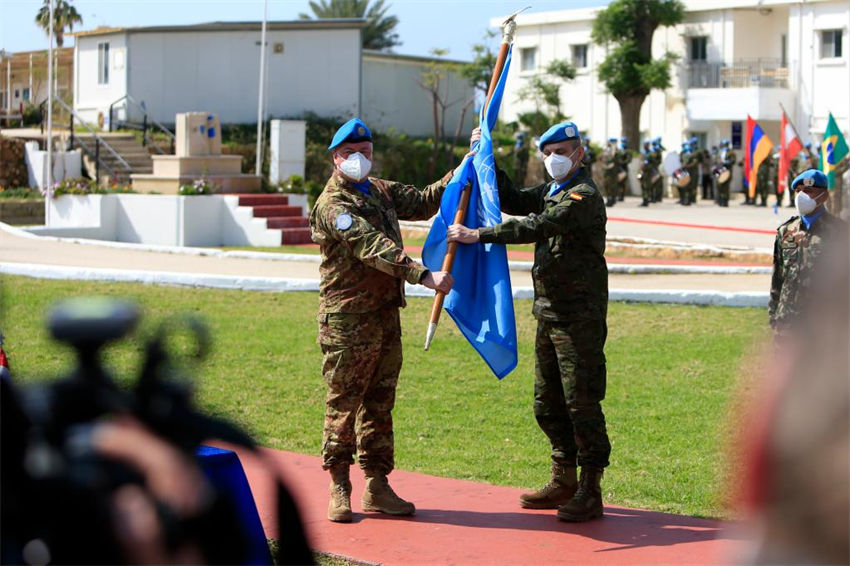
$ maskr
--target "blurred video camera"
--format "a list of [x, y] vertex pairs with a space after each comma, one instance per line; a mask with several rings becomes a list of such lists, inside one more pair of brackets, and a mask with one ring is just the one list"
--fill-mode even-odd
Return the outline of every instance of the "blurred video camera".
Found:
[[[242, 529], [232, 500], [209, 483], [190, 513], [182, 512], [158, 493], [149, 468], [143, 461], [156, 449], [141, 455], [146, 447], [163, 447], [162, 453], [175, 455], [199, 474], [194, 453], [202, 442], [213, 438], [257, 452], [257, 446], [248, 435], [224, 420], [205, 415], [193, 407], [190, 380], [168, 348], [171, 340], [189, 338], [193, 351], [189, 358], [202, 359], [209, 347], [209, 335], [198, 319], [185, 316], [171, 318], [162, 323], [145, 346], [142, 366], [132, 388], [120, 388], [101, 362], [102, 347], [129, 334], [136, 326], [141, 314], [132, 303], [108, 299], [75, 299], [58, 304], [48, 315], [48, 326], [53, 338], [74, 348], [77, 363], [69, 375], [52, 382], [17, 388], [11, 379], [3, 379], [0, 400], [0, 482], [2, 521], [0, 531], [2, 563], [56, 563], [79, 564], [132, 563], [151, 558], [128, 553], [126, 516], [116, 511], [116, 495], [129, 485], [152, 502], [153, 516], [164, 549], [173, 557], [207, 563], [238, 564], [252, 561], [247, 538]], [[278, 510], [281, 536], [277, 563], [309, 563], [313, 561], [295, 505], [287, 490], [278, 478]], [[115, 421], [137, 423], [138, 437], [151, 440], [126, 447], [127, 459], [104, 452], [97, 443], [99, 426]], [[179, 554], [185, 548], [192, 548], [193, 554]], [[132, 450], [141, 451], [137, 462]], [[165, 476], [166, 483], [179, 479]]]

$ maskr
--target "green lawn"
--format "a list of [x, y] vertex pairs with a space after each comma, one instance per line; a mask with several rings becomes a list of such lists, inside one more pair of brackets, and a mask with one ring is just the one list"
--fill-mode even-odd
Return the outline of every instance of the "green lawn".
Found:
[[[731, 425], [728, 415], [731, 398], [741, 378], [749, 382], [753, 370], [744, 370], [748, 354], [766, 334], [766, 313], [759, 309], [623, 304], [613, 303], [609, 310], [608, 367], [608, 397], [604, 404], [614, 451], [603, 485], [607, 503], [709, 517], [728, 517], [721, 495], [730, 464], [725, 456]], [[43, 326], [45, 308], [57, 298], [94, 294], [131, 298], [142, 304], [146, 317], [137, 334], [149, 333], [155, 322], [175, 312], [201, 313], [209, 324], [215, 340], [214, 353], [198, 371], [199, 402], [206, 410], [231, 417], [255, 433], [262, 445], [316, 455], [320, 452], [324, 386], [320, 373], [320, 353], [315, 341], [316, 293], [281, 294], [66, 281], [44, 281], [3, 275], [0, 279], [0, 322], [15, 377], [21, 379], [59, 374], [69, 368], [68, 350], [51, 342]], [[534, 322], [529, 301], [516, 301], [520, 364], [505, 380], [497, 381], [445, 316], [430, 352], [421, 350], [431, 301], [413, 298], [402, 316], [405, 339], [405, 364], [400, 380], [395, 417], [398, 467], [405, 470], [528, 488], [537, 487], [548, 475], [548, 446], [531, 413]], [[141, 346], [125, 342], [111, 347], [106, 360], [125, 381], [138, 368]]]

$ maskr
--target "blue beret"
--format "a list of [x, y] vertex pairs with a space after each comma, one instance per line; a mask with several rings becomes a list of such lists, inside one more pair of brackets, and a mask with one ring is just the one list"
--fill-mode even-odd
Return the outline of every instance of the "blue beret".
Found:
[[579, 140], [581, 139], [578, 127], [573, 122], [569, 121], [554, 125], [540, 136], [538, 148], [542, 150], [545, 145], [551, 143], [555, 143], [568, 140]]
[[806, 149], [810, 149], [812, 147], [812, 143], [811, 142], [807, 142], [805, 145], [805, 146]]
[[332, 150], [343, 143], [348, 142], [354, 143], [364, 141], [372, 141], [371, 133], [368, 127], [358, 118], [353, 118], [341, 126], [335, 134], [328, 149]]
[[826, 175], [818, 169], [810, 169], [805, 171], [796, 177], [792, 182], [791, 188], [794, 190], [800, 185], [807, 187], [828, 188], [828, 180]]
[[620, 141], [625, 143], [626, 142], [628, 141], [628, 138], [624, 136], [620, 138]]
[[612, 137], [608, 139], [609, 144], [610, 143], [616, 143], [618, 140], [618, 138]]

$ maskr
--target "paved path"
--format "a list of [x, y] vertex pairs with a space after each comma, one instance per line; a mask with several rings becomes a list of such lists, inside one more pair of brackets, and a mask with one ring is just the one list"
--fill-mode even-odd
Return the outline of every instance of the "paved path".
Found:
[[[143, 271], [305, 279], [318, 279], [318, 264], [314, 262], [291, 262], [184, 255], [86, 245], [55, 241], [47, 239], [18, 237], [0, 229], [0, 262], [20, 263], [97, 268], [121, 268]], [[610, 274], [608, 286], [612, 289], [663, 289], [735, 292], [762, 292], [769, 289], [770, 276], [766, 274], [686, 274], [666, 275], [644, 274]], [[532, 286], [530, 273], [526, 271], [511, 271], [512, 286], [527, 287]]]
[[[321, 458], [269, 449], [264, 451], [282, 471], [288, 485], [295, 495], [313, 549], [366, 562], [404, 566], [427, 564], [476, 566], [481, 565], [619, 564], [710, 564], [744, 562], [743, 545], [735, 539], [729, 524], [714, 521], [607, 505], [604, 519], [584, 524], [570, 524], [558, 521], [551, 510], [523, 510], [517, 503], [520, 489], [438, 477], [396, 470], [390, 477], [396, 492], [417, 504], [416, 516], [408, 518], [392, 518], [376, 513], [362, 513], [359, 500], [364, 484], [362, 472], [352, 468], [354, 522], [347, 524], [332, 523], [326, 519], [329, 475], [321, 469]], [[278, 534], [272, 488], [268, 474], [253, 456], [241, 454], [242, 459], [268, 537], [276, 538]]]

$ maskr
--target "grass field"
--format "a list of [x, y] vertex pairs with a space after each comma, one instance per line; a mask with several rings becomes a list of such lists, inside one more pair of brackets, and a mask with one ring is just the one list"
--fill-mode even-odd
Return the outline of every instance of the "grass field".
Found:
[[[614, 453], [603, 484], [607, 503], [708, 517], [728, 517], [721, 494], [730, 465], [725, 453], [733, 426], [728, 409], [740, 382], [749, 383], [754, 372], [748, 356], [766, 334], [766, 313], [758, 309], [612, 303], [609, 310], [608, 365], [608, 397], [604, 403]], [[47, 280], [2, 276], [0, 323], [15, 378], [21, 380], [60, 374], [71, 366], [67, 349], [50, 341], [44, 327], [44, 312], [58, 298], [93, 294], [130, 298], [141, 304], [146, 315], [136, 337], [150, 332], [156, 322], [177, 311], [201, 314], [209, 324], [215, 340], [214, 353], [196, 372], [200, 405], [209, 411], [232, 418], [252, 431], [264, 446], [319, 455], [325, 386], [320, 375], [320, 353], [315, 341], [316, 293], [281, 294]], [[406, 354], [395, 408], [397, 467], [406, 470], [520, 487], [538, 487], [548, 476], [548, 446], [531, 413], [534, 322], [529, 301], [516, 301], [520, 365], [511, 375], [498, 382], [446, 317], [429, 352], [421, 350], [431, 301], [414, 298], [402, 315]], [[126, 382], [139, 366], [141, 347], [138, 340], [112, 345], [107, 354], [107, 363]]]

